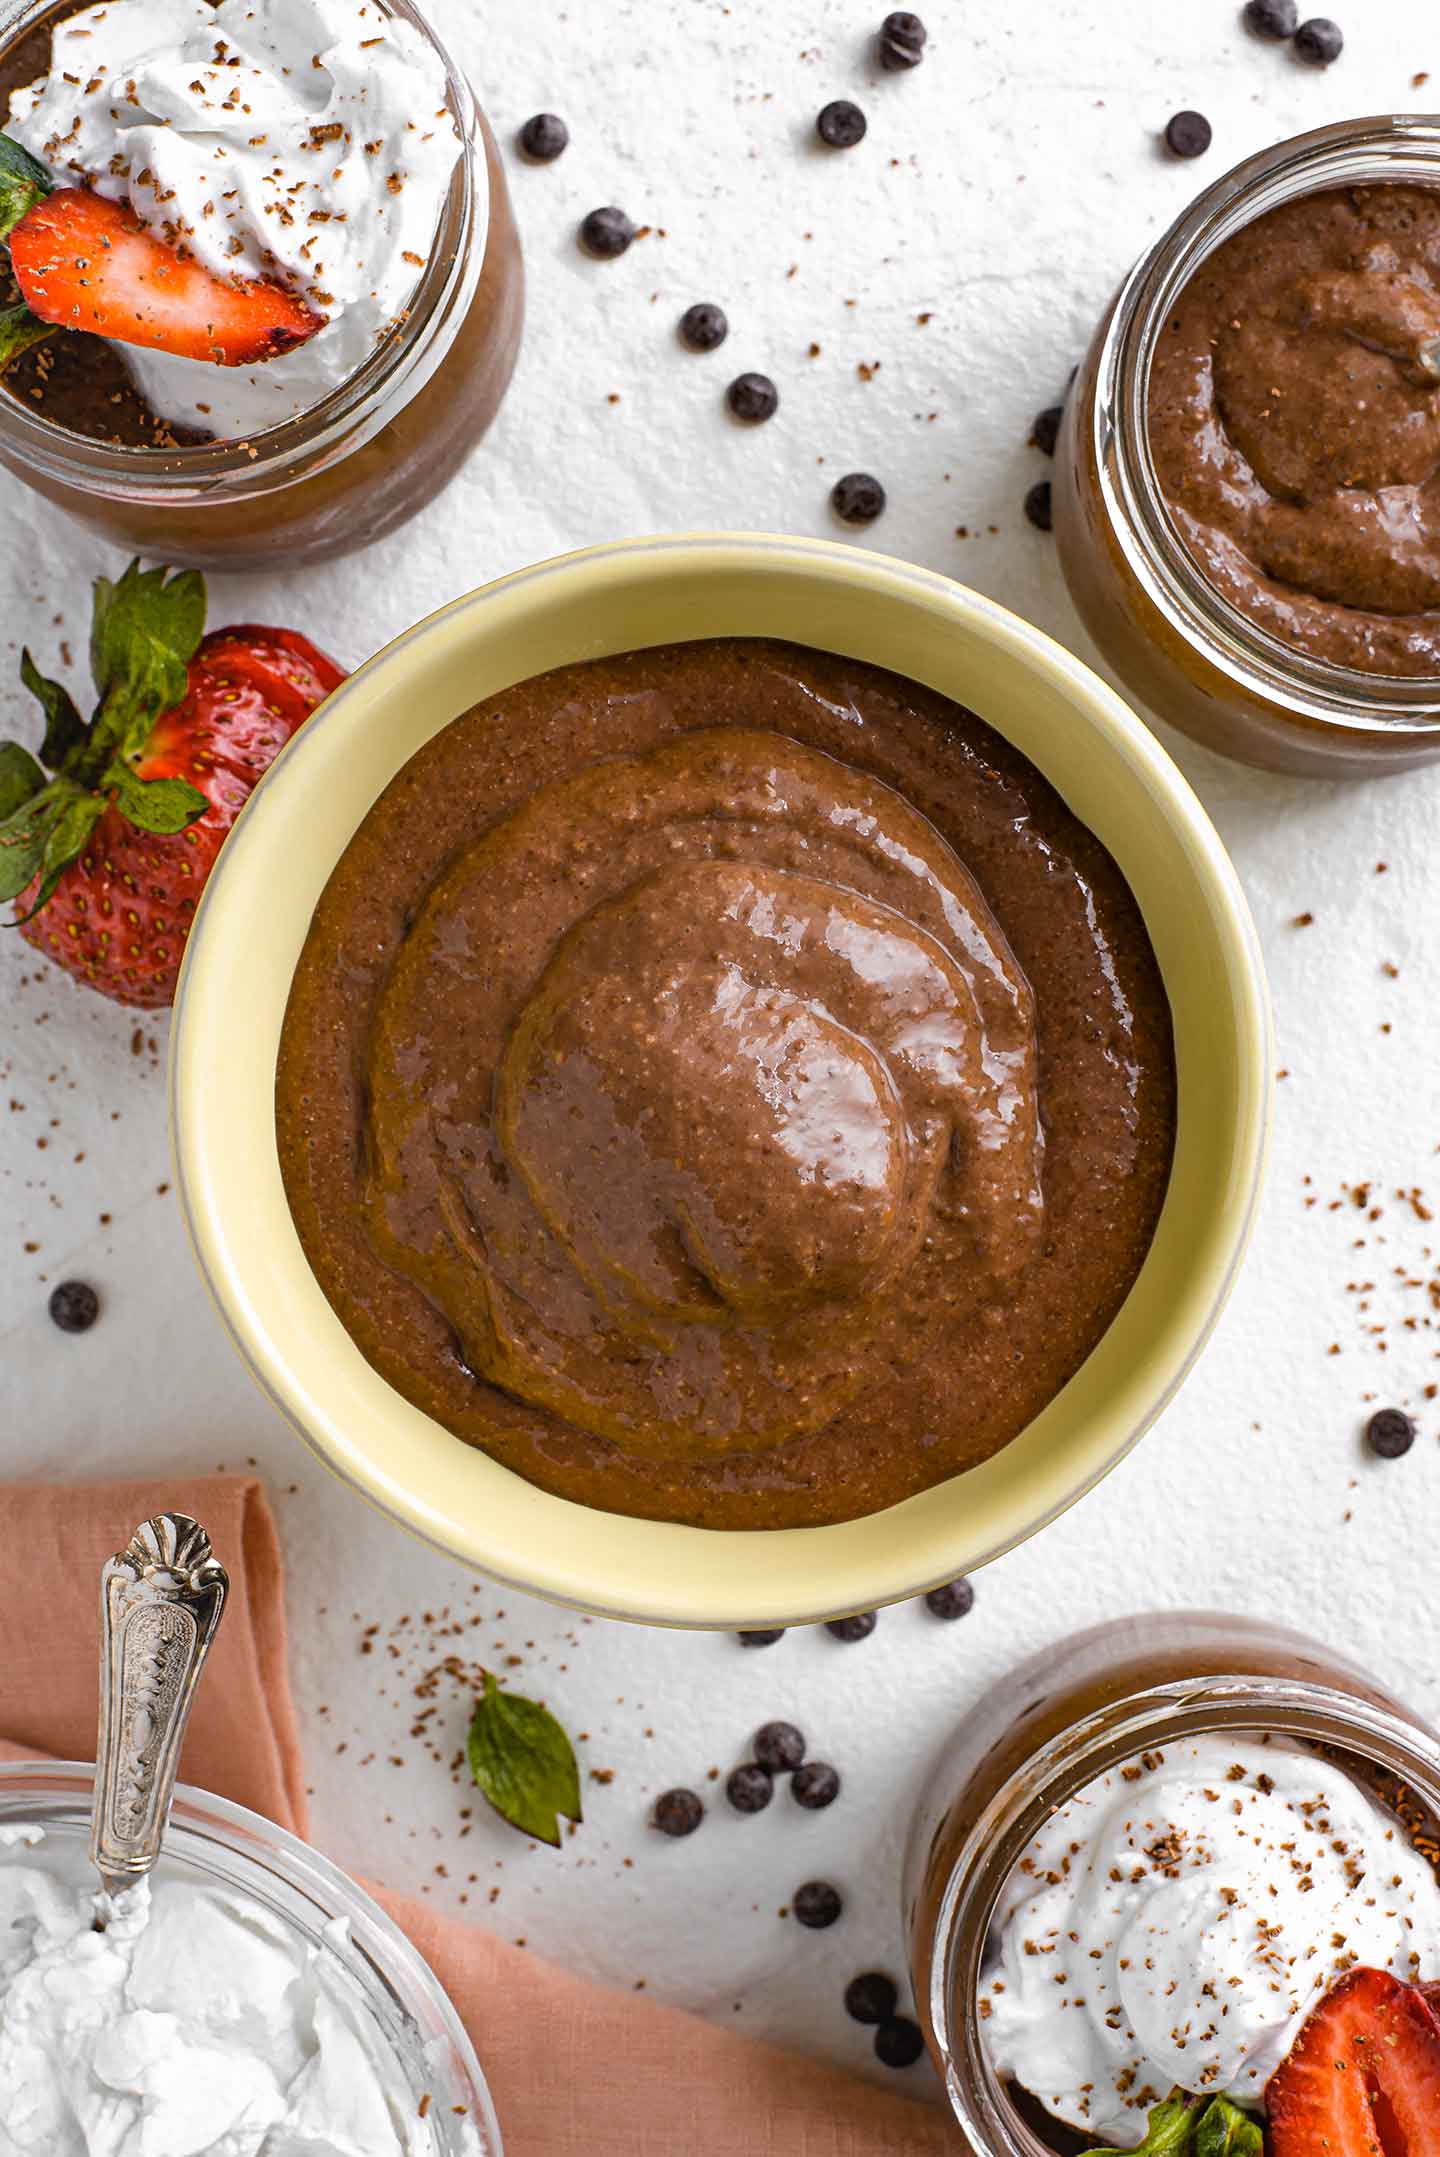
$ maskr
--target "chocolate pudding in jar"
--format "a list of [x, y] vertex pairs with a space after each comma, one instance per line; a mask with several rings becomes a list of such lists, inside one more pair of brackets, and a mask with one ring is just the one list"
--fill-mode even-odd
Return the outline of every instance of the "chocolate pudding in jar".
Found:
[[1313, 2054], [1347, 2049], [1361, 2014], [1375, 2017], [1374, 2043], [1418, 2048], [1425, 2074], [1440, 2072], [1440, 1876], [1440, 1740], [1377, 1681], [1334, 1652], [1290, 1630], [1221, 1613], [1158, 1613], [1098, 1626], [1025, 1661], [967, 1716], [937, 1762], [912, 1825], [903, 1898], [916, 2005], [956, 2117], [978, 2157], [1072, 2157], [1095, 2148], [1138, 2148], [1162, 2105], [1201, 2122], [1212, 2105], [1232, 2127], [1269, 2122], [1276, 2152], [1329, 2147], [1319, 2113], [1305, 2117], [1311, 2141], [1293, 2139], [1293, 2124], [1314, 2095]]
[[410, 0], [218, 0], [115, 0], [97, 9], [50, 3], [0, 10], [0, 113], [32, 203], [0, 249], [10, 359], [0, 372], [0, 464], [114, 542], [152, 556], [229, 569], [317, 559], [370, 543], [425, 507], [477, 444], [498, 408], [517, 354], [524, 305], [520, 249], [496, 145], [465, 81]]
[[1064, 573], [1086, 625], [1119, 676], [1160, 715], [1220, 752], [1276, 770], [1342, 777], [1402, 770], [1440, 757], [1440, 122], [1397, 118], [1346, 122], [1291, 140], [1250, 160], [1202, 195], [1132, 272], [1100, 325], [1071, 392], [1057, 457], [1056, 524]]

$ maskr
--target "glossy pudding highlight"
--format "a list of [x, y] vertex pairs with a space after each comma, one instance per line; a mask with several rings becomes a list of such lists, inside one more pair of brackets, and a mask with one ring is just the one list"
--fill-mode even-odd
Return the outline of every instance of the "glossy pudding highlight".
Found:
[[720, 641], [628, 655], [521, 683], [457, 721], [414, 757], [366, 819], [322, 897], [292, 989], [278, 1069], [277, 1124], [286, 1189], [311, 1266], [362, 1352], [410, 1401], [544, 1487], [614, 1510], [723, 1527], [783, 1526], [854, 1517], [928, 1486], [1006, 1444], [1078, 1368], [1129, 1290], [1154, 1230], [1173, 1147], [1174, 1084], [1168, 1008], [1137, 908], [1113, 863], [1026, 761], [961, 708], [875, 669], [784, 646]]

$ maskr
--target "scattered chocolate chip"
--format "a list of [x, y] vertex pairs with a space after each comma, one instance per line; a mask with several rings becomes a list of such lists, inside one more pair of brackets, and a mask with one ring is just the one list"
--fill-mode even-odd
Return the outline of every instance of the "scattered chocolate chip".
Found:
[[839, 478], [831, 491], [831, 503], [835, 512], [843, 521], [854, 524], [864, 524], [875, 520], [885, 509], [887, 497], [883, 484], [871, 474], [853, 471]]
[[913, 2065], [921, 2056], [925, 2048], [922, 2034], [917, 2024], [907, 2016], [893, 2016], [878, 2027], [874, 2040], [874, 2048], [877, 2058], [888, 2067], [902, 2069]]
[[799, 1767], [793, 1775], [791, 1793], [796, 1803], [808, 1810], [821, 1810], [833, 1803], [840, 1791], [841, 1779], [837, 1770], [827, 1762], [810, 1761]]
[[797, 1769], [805, 1757], [806, 1741], [800, 1730], [790, 1722], [772, 1720], [756, 1733], [753, 1750], [756, 1761], [772, 1774], [787, 1773]]
[[786, 1628], [773, 1628], [771, 1629], [750, 1629], [738, 1631], [737, 1637], [742, 1647], [749, 1649], [755, 1649], [767, 1647], [777, 1642], [784, 1637]]
[[579, 241], [585, 251], [599, 259], [613, 259], [623, 254], [636, 236], [636, 227], [624, 211], [614, 206], [605, 206], [589, 212], [579, 227]]
[[924, 1598], [927, 1609], [937, 1618], [948, 1621], [963, 1617], [972, 1610], [976, 1593], [968, 1578], [962, 1577], [929, 1591]]
[[1055, 405], [1042, 410], [1034, 417], [1030, 438], [1031, 444], [1048, 456], [1054, 455], [1064, 414], [1064, 405]]
[[1415, 1429], [1412, 1420], [1404, 1411], [1397, 1408], [1384, 1408], [1373, 1414], [1366, 1427], [1366, 1439], [1371, 1451], [1381, 1458], [1388, 1460], [1398, 1459], [1408, 1452], [1414, 1443]]
[[863, 111], [850, 100], [837, 99], [823, 107], [816, 119], [816, 130], [821, 140], [828, 146], [834, 148], [848, 148], [857, 145], [867, 133], [867, 122]]
[[898, 2002], [898, 1989], [893, 1979], [883, 1972], [873, 1971], [859, 1974], [846, 1986], [844, 2004], [847, 2012], [856, 2022], [867, 2025], [879, 2025], [890, 2021], [894, 2018]]
[[680, 318], [678, 332], [681, 342], [692, 352], [706, 353], [716, 349], [727, 339], [729, 327], [727, 317], [719, 306], [713, 303], [699, 302], [690, 306]]
[[895, 11], [887, 16], [881, 26], [878, 39], [878, 55], [882, 68], [893, 71], [912, 69], [921, 63], [927, 39], [926, 27], [919, 16], [909, 11]]
[[1024, 500], [1025, 515], [1032, 524], [1039, 529], [1047, 532], [1052, 529], [1052, 484], [1049, 480], [1035, 483], [1028, 491]]
[[1214, 135], [1211, 124], [1205, 116], [1193, 110], [1182, 110], [1171, 117], [1164, 130], [1164, 140], [1172, 155], [1183, 160], [1200, 156], [1209, 149]]
[[568, 145], [569, 133], [565, 122], [554, 113], [540, 112], [528, 119], [519, 131], [518, 142], [522, 153], [535, 162], [548, 163], [559, 157]]
[[1298, 8], [1295, 0], [1247, 0], [1242, 15], [1248, 28], [1256, 35], [1273, 40], [1283, 40], [1294, 36], [1298, 23]]
[[1329, 18], [1312, 18], [1300, 24], [1294, 36], [1294, 49], [1299, 57], [1312, 65], [1328, 66], [1338, 58], [1343, 48], [1343, 35], [1338, 25]]
[[743, 1814], [754, 1814], [766, 1809], [775, 1793], [772, 1777], [763, 1764], [747, 1763], [734, 1769], [726, 1781], [726, 1795], [732, 1807]]
[[843, 1903], [840, 1893], [831, 1883], [816, 1880], [803, 1883], [794, 1893], [791, 1904], [794, 1916], [801, 1925], [811, 1929], [824, 1929], [835, 1923], [842, 1913]]
[[688, 1836], [698, 1828], [704, 1816], [704, 1804], [695, 1792], [684, 1788], [676, 1788], [663, 1793], [656, 1801], [653, 1812], [653, 1824], [661, 1833], [674, 1838]]
[[770, 419], [779, 406], [778, 389], [769, 377], [757, 372], [746, 372], [736, 377], [729, 385], [726, 396], [730, 410], [739, 419], [753, 423], [759, 423]]
[[97, 1291], [89, 1284], [78, 1280], [63, 1282], [55, 1287], [48, 1300], [49, 1315], [56, 1327], [67, 1333], [77, 1334], [89, 1330], [99, 1315], [100, 1303]]
[[863, 1612], [839, 1620], [827, 1622], [826, 1629], [834, 1638], [846, 1643], [857, 1642], [866, 1638], [874, 1631], [878, 1622], [877, 1614], [873, 1612]]

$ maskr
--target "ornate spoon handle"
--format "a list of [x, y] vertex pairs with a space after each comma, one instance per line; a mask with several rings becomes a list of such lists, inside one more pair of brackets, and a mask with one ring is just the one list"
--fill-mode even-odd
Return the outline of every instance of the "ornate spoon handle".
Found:
[[106, 1562], [101, 1575], [101, 1706], [90, 1854], [109, 1893], [116, 1893], [145, 1876], [156, 1862], [168, 1817], [183, 1737], [202, 1669], [221, 1616], [229, 1585], [227, 1573], [214, 1558], [206, 1532], [188, 1515], [165, 1513], [140, 1525], [126, 1550]]

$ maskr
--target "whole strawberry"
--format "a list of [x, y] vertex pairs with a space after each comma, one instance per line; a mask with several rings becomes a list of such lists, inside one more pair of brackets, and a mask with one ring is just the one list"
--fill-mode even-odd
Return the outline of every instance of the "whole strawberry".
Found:
[[43, 704], [47, 726], [38, 761], [17, 742], [0, 745], [0, 902], [13, 899], [25, 939], [85, 984], [123, 1004], [152, 1008], [170, 1005], [196, 904], [225, 837], [268, 764], [345, 674], [301, 634], [283, 629], [237, 626], [204, 634], [205, 588], [198, 572], [142, 571], [137, 561], [117, 583], [97, 579], [90, 652], [99, 705], [87, 725], [64, 687], [41, 676], [27, 650], [22, 657], [21, 678]]

